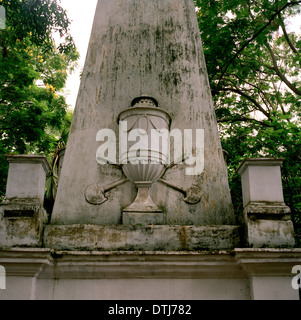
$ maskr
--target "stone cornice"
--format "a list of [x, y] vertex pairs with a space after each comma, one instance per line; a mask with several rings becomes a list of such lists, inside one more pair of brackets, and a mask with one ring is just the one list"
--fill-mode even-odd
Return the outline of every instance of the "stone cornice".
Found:
[[281, 166], [283, 163], [284, 159], [282, 158], [245, 158], [236, 170], [238, 174], [242, 175], [242, 174], [248, 166]]
[[238, 278], [242, 279], [254, 276], [292, 276], [291, 271], [293, 266], [301, 264], [301, 249], [250, 249], [240, 248], [229, 251], [176, 252], [136, 252], [78, 251], [62, 251], [47, 249], [35, 249], [22, 248], [18, 249], [0, 249], [0, 265], [5, 266], [8, 276], [24, 276], [48, 279], [148, 279], [213, 279], [218, 278], [231, 279]]
[[46, 157], [47, 156], [37, 155], [5, 155], [6, 158], [9, 163], [30, 163], [41, 164], [47, 175], [50, 170], [51, 170], [51, 167]]

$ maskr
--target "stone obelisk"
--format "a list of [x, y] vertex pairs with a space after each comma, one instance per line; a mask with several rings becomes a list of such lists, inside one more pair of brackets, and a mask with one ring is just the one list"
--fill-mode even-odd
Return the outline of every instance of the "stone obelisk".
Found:
[[[137, 110], [146, 102], [151, 111], [158, 107], [161, 113], [166, 113], [166, 119], [171, 119], [171, 129], [177, 129], [183, 132], [188, 129], [194, 131], [202, 129], [204, 134], [204, 169], [201, 174], [187, 175], [188, 163], [169, 165], [163, 175], [151, 184], [149, 194], [152, 200], [152, 208], [158, 208], [159, 220], [145, 222], [151, 224], [176, 225], [234, 225], [235, 221], [229, 189], [227, 171], [221, 146], [209, 84], [194, 4], [193, 0], [99, 0], [97, 8], [83, 74], [66, 151], [51, 223], [57, 225], [85, 224], [90, 225], [115, 225], [126, 224], [124, 216], [137, 195], [137, 184], [127, 181], [121, 166], [117, 164], [100, 164], [96, 158], [97, 151], [101, 144], [97, 139], [98, 130], [109, 129], [116, 133], [118, 146], [119, 117], [124, 111], [133, 107]], [[139, 198], [145, 190], [140, 189]]]

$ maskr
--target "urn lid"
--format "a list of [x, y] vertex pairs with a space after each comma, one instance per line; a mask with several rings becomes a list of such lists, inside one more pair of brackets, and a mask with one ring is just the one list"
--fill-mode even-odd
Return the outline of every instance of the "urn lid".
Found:
[[147, 116], [150, 116], [159, 118], [164, 119], [167, 124], [169, 128], [171, 124], [171, 118], [169, 114], [164, 110], [158, 107], [158, 103], [156, 99], [148, 96], [142, 96], [135, 98], [132, 102], [131, 107], [125, 110], [120, 113], [117, 120], [118, 122], [123, 121], [127, 118], [130, 117], [135, 117], [139, 118]]
[[145, 95], [143, 95], [139, 97], [134, 98], [131, 104], [131, 107], [157, 107], [158, 109], [158, 102], [155, 98]]

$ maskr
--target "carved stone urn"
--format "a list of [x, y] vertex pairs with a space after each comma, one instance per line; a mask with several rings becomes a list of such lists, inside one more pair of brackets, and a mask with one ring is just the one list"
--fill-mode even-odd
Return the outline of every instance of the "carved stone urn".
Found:
[[157, 180], [161, 178], [165, 171], [165, 167], [169, 158], [169, 132], [171, 121], [169, 114], [158, 107], [158, 103], [154, 98], [143, 96], [133, 100], [132, 107], [120, 113], [118, 118], [121, 136], [127, 137], [127, 145], [125, 150], [120, 146], [120, 156], [123, 171], [127, 178], [134, 183], [138, 190], [135, 201], [128, 207], [123, 210], [123, 224], [163, 224], [163, 213], [153, 201], [150, 195], [150, 188]]

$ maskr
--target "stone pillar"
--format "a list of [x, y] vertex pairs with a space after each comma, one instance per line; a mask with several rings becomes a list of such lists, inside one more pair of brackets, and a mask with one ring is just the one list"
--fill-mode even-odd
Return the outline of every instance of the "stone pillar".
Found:
[[243, 206], [244, 206], [242, 223], [245, 225], [245, 245], [253, 247], [289, 247], [294, 246], [294, 232], [293, 225], [290, 214], [290, 208], [286, 206], [284, 202], [281, 175], [281, 166], [284, 159], [260, 158], [258, 159], [246, 159], [242, 162], [237, 171], [241, 175], [243, 196]]
[[45, 189], [46, 175], [50, 171], [50, 166], [45, 156], [25, 155], [10, 155], [6, 157], [9, 163], [9, 169], [7, 182], [6, 197], [0, 206], [0, 242], [2, 246], [40, 246], [43, 225], [47, 220], [47, 215], [43, 207]]

